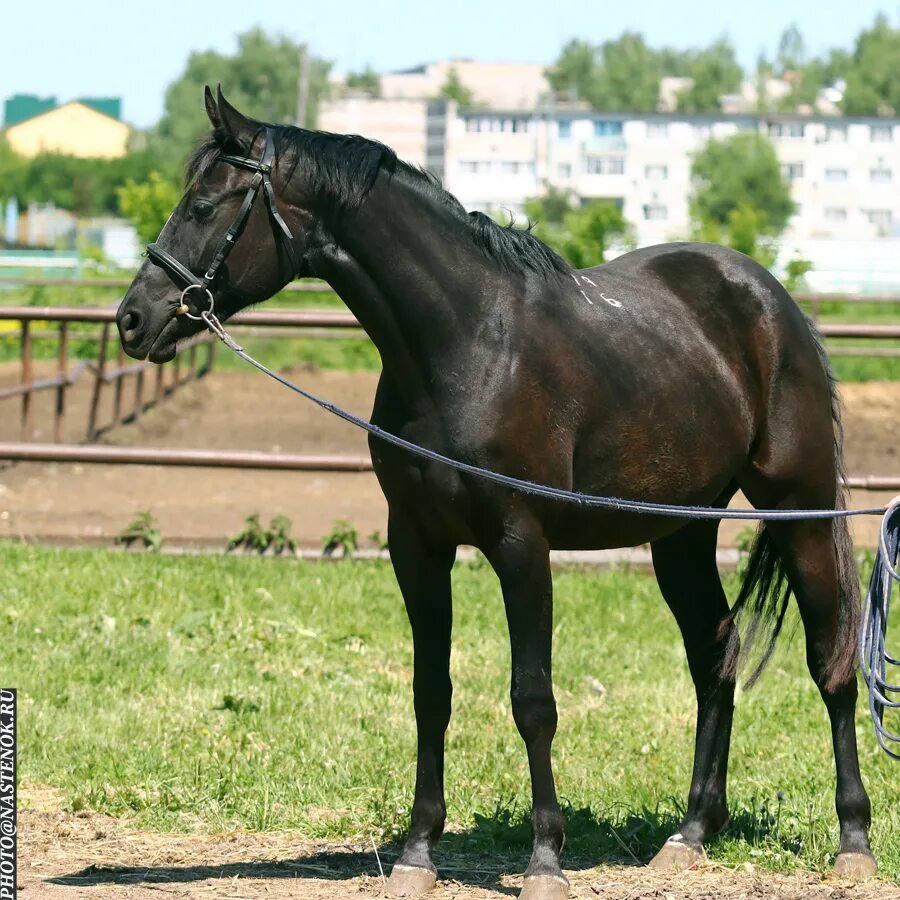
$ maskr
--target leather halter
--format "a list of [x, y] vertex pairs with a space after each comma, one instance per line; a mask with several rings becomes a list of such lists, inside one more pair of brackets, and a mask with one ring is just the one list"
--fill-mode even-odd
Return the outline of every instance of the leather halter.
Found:
[[243, 231], [249, 218], [253, 204], [261, 188], [263, 193], [270, 218], [277, 227], [275, 235], [285, 250], [292, 266], [292, 277], [300, 269], [293, 245], [293, 235], [278, 210], [270, 177], [275, 156], [274, 136], [272, 128], [265, 127], [266, 142], [261, 159], [255, 160], [245, 157], [222, 154], [216, 159], [252, 171], [254, 175], [235, 220], [219, 244], [211, 263], [202, 277], [195, 274], [182, 263], [154, 242], [147, 245], [147, 256], [151, 262], [164, 270], [175, 284], [182, 288], [181, 305], [177, 314], [186, 313], [192, 318], [200, 318], [203, 310], [195, 306], [193, 310], [186, 304], [186, 296], [192, 291], [197, 290], [207, 295], [209, 306], [205, 311], [211, 312], [213, 307], [213, 289], [218, 273]]

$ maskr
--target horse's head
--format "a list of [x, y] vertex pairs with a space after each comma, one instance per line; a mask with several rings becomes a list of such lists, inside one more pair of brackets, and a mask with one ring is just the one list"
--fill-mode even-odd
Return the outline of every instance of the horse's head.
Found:
[[176, 342], [200, 331], [204, 326], [198, 315], [214, 302], [216, 315], [223, 319], [249, 304], [267, 299], [297, 275], [309, 221], [303, 210], [285, 203], [283, 193], [284, 179], [278, 176], [284, 162], [277, 157], [272, 128], [244, 116], [227, 102], [219, 89], [215, 99], [207, 86], [205, 94], [206, 110], [213, 127], [212, 137], [195, 155], [190, 166], [188, 188], [154, 245], [148, 247], [148, 259], [140, 268], [118, 310], [117, 322], [124, 350], [132, 357], [164, 363], [175, 355]]

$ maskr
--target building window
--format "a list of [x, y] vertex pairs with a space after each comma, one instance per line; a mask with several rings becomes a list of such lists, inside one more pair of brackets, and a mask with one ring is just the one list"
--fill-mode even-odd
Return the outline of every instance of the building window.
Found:
[[612, 157], [588, 156], [585, 161], [585, 170], [587, 174], [606, 175], [620, 175], [624, 174], [624, 157]]
[[826, 132], [826, 140], [830, 142], [846, 142], [848, 134], [847, 127], [846, 125], [834, 124], [828, 124]]
[[846, 182], [848, 179], [848, 170], [845, 168], [826, 168], [824, 174], [825, 182]]
[[782, 177], [792, 183], [802, 178], [803, 176], [803, 163], [783, 163], [781, 166], [781, 171]]
[[864, 210], [864, 214], [869, 223], [879, 228], [888, 229], [892, 223], [892, 212], [888, 209], [873, 209], [871, 210]]
[[668, 135], [668, 123], [664, 122], [648, 122], [646, 133], [648, 138], [666, 138]]
[[768, 133], [771, 138], [803, 138], [806, 126], [801, 122], [771, 122], [768, 126]]
[[668, 219], [668, 211], [665, 205], [657, 203], [652, 203], [643, 205], [643, 218], [648, 221], [661, 221]]
[[872, 125], [870, 128], [870, 138], [872, 142], [889, 142], [893, 140], [893, 129], [891, 125]]
[[473, 117], [466, 119], [466, 131], [480, 133], [526, 133], [528, 129], [528, 118]]
[[489, 172], [491, 168], [491, 161], [483, 160], [461, 160], [459, 163], [459, 171], [467, 173], [483, 174]]
[[622, 121], [597, 120], [593, 120], [593, 131], [594, 137], [599, 137], [620, 136], [623, 130]]
[[842, 207], [826, 207], [824, 211], [824, 216], [826, 221], [837, 223], [845, 222], [847, 219], [847, 209]]
[[646, 166], [645, 167], [645, 178], [648, 180], [655, 181], [666, 180], [668, 177], [668, 167], [664, 164], [651, 164]]
[[564, 180], [571, 178], [572, 171], [572, 167], [570, 163], [559, 163], [557, 166], [557, 177]]
[[499, 163], [499, 170], [501, 174], [512, 175], [527, 174], [533, 170], [533, 164], [527, 161], [507, 160], [501, 160]]
[[881, 166], [870, 169], [870, 180], [875, 183], [890, 183], [892, 180], [892, 173], [891, 169], [883, 166]]
[[567, 140], [571, 138], [572, 125], [571, 121], [567, 120], [558, 122], [558, 136], [560, 140]]

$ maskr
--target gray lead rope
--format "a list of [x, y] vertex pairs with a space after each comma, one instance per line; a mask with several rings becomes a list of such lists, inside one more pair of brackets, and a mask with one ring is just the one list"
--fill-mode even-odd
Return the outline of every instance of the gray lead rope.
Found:
[[529, 495], [575, 503], [581, 506], [689, 519], [781, 521], [846, 518], [867, 515], [882, 515], [879, 545], [872, 577], [867, 592], [859, 638], [859, 659], [863, 676], [869, 689], [870, 709], [879, 745], [893, 758], [900, 759], [900, 754], [887, 745], [900, 743], [900, 736], [887, 730], [883, 723], [885, 709], [900, 707], [900, 701], [890, 699], [888, 695], [900, 692], [900, 686], [886, 681], [887, 666], [900, 664], [886, 649], [886, 636], [893, 582], [900, 579], [897, 566], [900, 549], [900, 497], [886, 508], [797, 510], [770, 509], [726, 510], [704, 506], [685, 506], [586, 494], [509, 476], [449, 457], [401, 438], [300, 387], [253, 358], [229, 336], [211, 308], [198, 316], [227, 347], [255, 368], [332, 414], [382, 440], [420, 457], [446, 465], [458, 471], [490, 481]]

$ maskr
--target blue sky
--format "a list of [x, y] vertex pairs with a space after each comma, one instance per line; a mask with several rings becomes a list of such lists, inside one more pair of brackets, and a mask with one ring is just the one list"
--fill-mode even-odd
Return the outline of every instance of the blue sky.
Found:
[[362, 69], [367, 64], [384, 71], [451, 56], [551, 63], [564, 43], [573, 36], [599, 43], [628, 29], [643, 32], [652, 45], [693, 46], [707, 44], [723, 33], [731, 37], [743, 66], [750, 67], [762, 50], [771, 54], [784, 27], [796, 21], [813, 53], [832, 46], [849, 47], [858, 31], [884, 10], [896, 26], [900, 20], [900, 3], [871, 0], [838, 3], [833, 0], [679, 0], [610, 3], [587, 0], [445, 0], [438, 2], [403, 0], [274, 0], [256, 4], [243, 0], [135, 2], [131, 0], [53, 0], [37, 7], [29, 3], [3, 3], [3, 32], [0, 36], [0, 98], [19, 92], [58, 96], [62, 101], [78, 95], [110, 95], [123, 97], [125, 119], [143, 128], [161, 115], [165, 87], [181, 72], [189, 51], [213, 48], [228, 53], [235, 48], [235, 34], [255, 25], [308, 42], [315, 53], [332, 60], [339, 71]]

